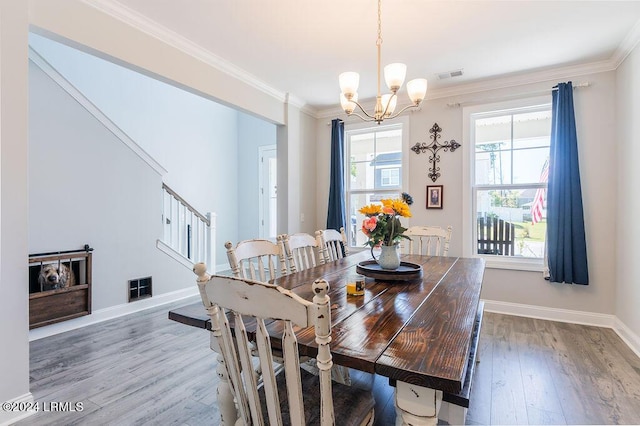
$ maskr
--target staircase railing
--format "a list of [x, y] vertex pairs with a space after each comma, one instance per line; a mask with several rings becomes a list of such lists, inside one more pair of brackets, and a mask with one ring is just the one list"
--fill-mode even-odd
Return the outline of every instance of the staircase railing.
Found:
[[211, 266], [215, 265], [215, 255], [213, 247], [215, 242], [215, 223], [213, 223], [215, 215], [211, 213], [204, 214], [199, 212], [167, 185], [163, 183], [163, 242], [192, 263], [203, 262]]

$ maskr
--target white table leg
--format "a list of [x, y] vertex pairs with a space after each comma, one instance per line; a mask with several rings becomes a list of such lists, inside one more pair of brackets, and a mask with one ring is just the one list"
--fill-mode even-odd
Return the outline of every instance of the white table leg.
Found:
[[465, 423], [467, 408], [459, 406], [443, 401], [439, 412], [438, 417], [440, 420], [445, 421], [450, 425], [464, 425]]
[[437, 425], [438, 415], [442, 400], [442, 391], [422, 387], [398, 381], [396, 384], [395, 396], [396, 408], [396, 426], [408, 426]]
[[221, 418], [221, 426], [231, 426], [235, 424], [238, 418], [238, 416], [228, 372], [216, 338], [213, 333], [210, 333], [210, 347], [217, 355], [218, 364], [216, 370], [216, 372], [220, 380], [217, 389], [217, 400]]

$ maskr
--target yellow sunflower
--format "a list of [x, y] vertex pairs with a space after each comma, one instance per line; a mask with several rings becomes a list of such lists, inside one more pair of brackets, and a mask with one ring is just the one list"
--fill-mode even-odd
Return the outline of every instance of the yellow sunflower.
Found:
[[381, 213], [381, 206], [377, 204], [371, 204], [361, 208], [359, 211], [362, 214], [370, 217]]
[[380, 202], [386, 207], [391, 207], [395, 211], [397, 215], [404, 217], [412, 217], [411, 212], [409, 206], [406, 202], [401, 199], [384, 199]]

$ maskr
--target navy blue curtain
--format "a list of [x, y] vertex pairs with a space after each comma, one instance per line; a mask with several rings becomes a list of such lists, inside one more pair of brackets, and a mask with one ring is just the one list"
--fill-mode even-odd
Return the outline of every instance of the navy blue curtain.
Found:
[[547, 202], [547, 244], [550, 281], [588, 285], [589, 280], [583, 210], [578, 159], [578, 152], [574, 110], [572, 83], [559, 83], [552, 95], [552, 127], [550, 143], [550, 155]]
[[344, 170], [344, 124], [342, 120], [335, 118], [332, 122], [331, 145], [331, 161], [330, 180], [327, 223], [327, 229], [331, 229], [340, 230], [341, 226], [346, 228], [345, 215], [345, 193]]

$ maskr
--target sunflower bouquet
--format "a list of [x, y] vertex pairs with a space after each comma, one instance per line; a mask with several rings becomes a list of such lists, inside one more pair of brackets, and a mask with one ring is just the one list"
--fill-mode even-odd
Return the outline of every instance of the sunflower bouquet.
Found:
[[402, 193], [402, 198], [394, 199], [385, 199], [381, 200], [381, 204], [370, 204], [361, 208], [359, 212], [366, 216], [362, 224], [362, 232], [367, 236], [368, 240], [365, 244], [371, 247], [386, 246], [392, 246], [398, 244], [401, 239], [408, 239], [410, 238], [402, 234], [408, 229], [403, 227], [400, 221], [400, 217], [411, 217], [411, 213], [409, 205], [412, 204], [412, 197], [406, 193]]

